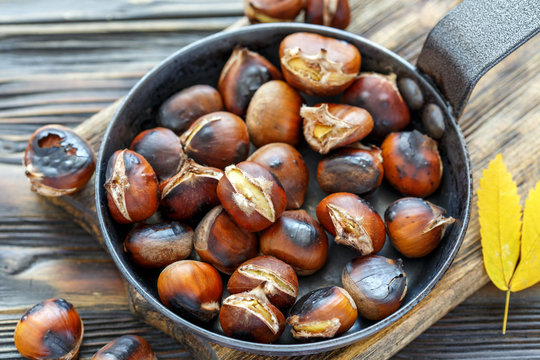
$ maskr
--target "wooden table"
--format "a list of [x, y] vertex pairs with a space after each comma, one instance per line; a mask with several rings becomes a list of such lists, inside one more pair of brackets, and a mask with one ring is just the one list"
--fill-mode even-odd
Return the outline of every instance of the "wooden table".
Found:
[[[189, 358], [190, 354], [177, 342], [145, 324], [129, 312], [124, 288], [118, 272], [106, 252], [65, 213], [31, 192], [20, 165], [26, 142], [34, 129], [43, 124], [54, 123], [75, 126], [124, 95], [143, 74], [171, 53], [194, 40], [221, 30], [242, 18], [241, 0], [160, 0], [76, 0], [19, 0], [14, 2], [0, 0], [0, 359], [20, 358], [13, 344], [13, 330], [22, 313], [33, 304], [52, 297], [63, 297], [75, 304], [85, 321], [85, 337], [81, 350], [81, 359], [87, 359], [110, 339], [125, 334], [139, 334], [147, 338], [161, 359]], [[537, 36], [485, 76], [475, 90], [460, 122], [469, 146], [476, 184], [479, 172], [497, 152], [501, 152], [519, 186], [519, 192], [523, 197], [540, 177], [540, 40]], [[500, 335], [505, 294], [487, 284], [446, 315], [441, 313], [426, 321], [441, 319], [414, 340], [416, 332], [377, 355], [404, 359], [463, 358], [540, 358], [540, 285], [512, 295], [507, 336]], [[455, 0], [352, 0], [353, 21], [348, 30], [366, 37], [387, 47], [414, 63], [429, 29], [449, 10], [459, 2]], [[462, 248], [461, 252], [479, 252], [477, 211], [474, 206], [468, 235], [473, 238], [472, 245]], [[482, 274], [479, 285], [489, 281]], [[422, 331], [428, 325], [417, 324]]]

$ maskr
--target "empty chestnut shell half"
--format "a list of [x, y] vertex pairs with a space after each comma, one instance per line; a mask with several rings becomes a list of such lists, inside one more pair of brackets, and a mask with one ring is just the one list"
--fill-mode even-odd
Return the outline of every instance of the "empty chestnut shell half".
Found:
[[281, 0], [277, 1], [273, 0], [244, 0], [244, 12], [251, 23], [260, 23], [293, 21], [303, 8], [303, 0]]
[[348, 0], [307, 0], [305, 14], [305, 22], [308, 23], [334, 27], [335, 28], [344, 29], [350, 24], [350, 10]]
[[124, 335], [113, 340], [100, 349], [92, 358], [92, 360], [157, 360], [156, 356], [149, 344], [144, 338], [136, 335]]
[[59, 125], [47, 125], [37, 129], [32, 135], [25, 150], [24, 158], [25, 174], [30, 181], [32, 190], [43, 196], [54, 197], [72, 194], [82, 189], [91, 177], [95, 169], [95, 156], [93, 150], [87, 142], [69, 128]]

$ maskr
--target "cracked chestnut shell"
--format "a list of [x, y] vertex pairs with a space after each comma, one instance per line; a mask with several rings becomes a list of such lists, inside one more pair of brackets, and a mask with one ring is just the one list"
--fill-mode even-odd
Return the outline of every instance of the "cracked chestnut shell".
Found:
[[83, 188], [95, 171], [95, 155], [89, 144], [69, 128], [59, 125], [47, 125], [37, 129], [32, 135], [25, 150], [24, 158], [25, 174], [30, 181], [32, 190], [41, 195], [52, 197], [68, 195], [76, 192]]
[[334, 27], [335, 28], [344, 29], [350, 24], [350, 10], [348, 0], [307, 0], [305, 14], [305, 22], [308, 23]]
[[384, 244], [386, 237], [384, 222], [367, 201], [351, 193], [335, 193], [324, 198], [319, 204], [316, 209], [317, 218], [323, 227], [335, 237], [336, 243], [348, 246], [362, 255], [366, 255], [375, 253], [381, 250]]
[[356, 304], [360, 315], [370, 320], [380, 320], [392, 314], [399, 308], [407, 290], [407, 278], [400, 259], [394, 260], [375, 255], [368, 255], [370, 256], [359, 257], [347, 263], [342, 273], [342, 279], [343, 287], [350, 293]]
[[244, 12], [252, 24], [253, 23], [259, 23], [280, 22], [293, 21], [303, 8], [303, 0], [244, 0]]
[[28, 310], [22, 317], [16, 327], [14, 334], [14, 340], [16, 348], [23, 357], [36, 360], [55, 359], [66, 360], [73, 359], [77, 359], [79, 350], [83, 337], [84, 329], [82, 321], [72, 304], [63, 299], [50, 299], [37, 304]]
[[141, 359], [148, 360], [157, 360], [156, 356], [149, 344], [144, 338], [136, 335], [124, 335], [113, 340], [100, 349], [92, 358], [92, 360], [137, 360]]
[[143, 156], [131, 150], [126, 149], [116, 151], [109, 159], [106, 172], [106, 181], [104, 185], [107, 192], [107, 199], [108, 207], [112, 217], [116, 222], [124, 224], [142, 221], [152, 216], [157, 210], [159, 205], [158, 188], [158, 180], [151, 166]]

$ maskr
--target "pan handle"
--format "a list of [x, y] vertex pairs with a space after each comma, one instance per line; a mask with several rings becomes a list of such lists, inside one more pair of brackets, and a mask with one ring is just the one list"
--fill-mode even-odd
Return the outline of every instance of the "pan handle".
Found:
[[525, 42], [534, 36], [540, 29], [540, 0], [464, 0], [437, 23], [428, 36], [417, 62], [417, 68], [431, 77], [438, 85], [442, 93], [449, 102], [456, 118], [460, 116], [476, 83], [486, 72]]

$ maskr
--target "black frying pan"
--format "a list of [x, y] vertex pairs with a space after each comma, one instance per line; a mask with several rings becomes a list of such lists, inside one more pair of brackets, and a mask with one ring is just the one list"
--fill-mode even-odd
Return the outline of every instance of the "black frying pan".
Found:
[[[464, 237], [470, 212], [472, 184], [470, 166], [464, 139], [456, 123], [476, 82], [486, 71], [539, 30], [538, 0], [465, 0], [436, 25], [426, 41], [416, 68], [395, 54], [357, 35], [330, 28], [295, 23], [252, 26], [214, 35], [194, 43], [176, 52], [147, 74], [129, 93], [108, 128], [100, 150], [95, 184], [96, 206], [101, 229], [110, 253], [122, 274], [150, 305], [176, 324], [201, 337], [225, 346], [245, 351], [269, 355], [294, 355], [321, 352], [348, 345], [375, 333], [400, 318], [425, 297], [440, 279], [452, 262]], [[278, 48], [280, 42], [287, 34], [305, 31], [345, 40], [357, 47], [362, 55], [362, 71], [393, 72], [400, 78], [407, 77], [417, 82], [424, 96], [425, 102], [436, 104], [444, 113], [446, 131], [438, 143], [444, 167], [444, 174], [439, 190], [427, 199], [447, 209], [448, 213], [457, 220], [434, 252], [422, 259], [403, 259], [409, 282], [408, 292], [400, 309], [386, 319], [376, 322], [359, 319], [349, 331], [336, 338], [313, 343], [299, 343], [290, 337], [288, 327], [277, 344], [260, 344], [224, 337], [217, 320], [203, 326], [185, 320], [162, 305], [157, 294], [156, 285], [158, 273], [144, 270], [133, 265], [124, 253], [122, 243], [130, 227], [114, 223], [109, 213], [104, 188], [106, 163], [115, 150], [126, 148], [139, 131], [156, 126], [155, 119], [158, 107], [174, 93], [193, 84], [207, 84], [216, 86], [221, 69], [237, 44], [245, 46], [264, 55], [279, 68]], [[341, 285], [341, 272], [344, 264], [356, 255], [351, 251], [332, 242], [328, 262], [323, 269], [311, 276], [300, 278], [299, 297], [312, 289], [330, 285]], [[319, 157], [304, 144], [299, 147], [310, 169], [311, 178], [306, 202], [303, 207], [314, 217], [316, 205], [325, 195], [318, 186], [314, 175]], [[390, 202], [401, 196], [384, 183], [379, 189], [366, 197], [381, 215]], [[387, 242], [380, 254], [392, 258], [401, 257]], [[410, 127], [424, 131], [416, 113]], [[312, 105], [316, 99], [305, 98]]]

